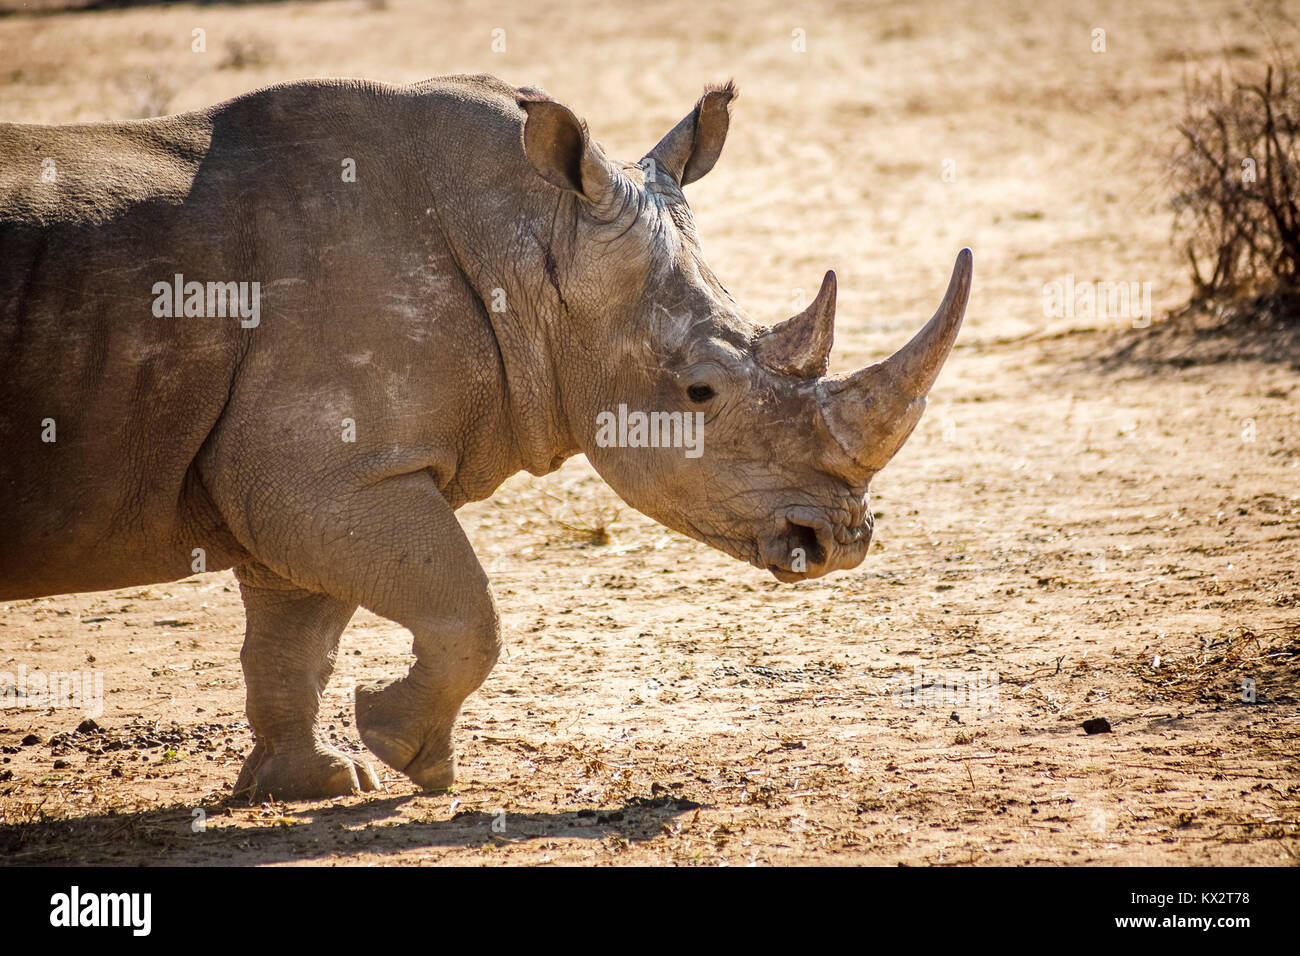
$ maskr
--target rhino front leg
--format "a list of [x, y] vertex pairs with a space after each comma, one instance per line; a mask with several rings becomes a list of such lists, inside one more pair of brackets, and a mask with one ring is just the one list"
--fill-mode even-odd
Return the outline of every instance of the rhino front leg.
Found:
[[273, 797], [284, 799], [322, 798], [378, 789], [379, 781], [369, 765], [332, 747], [315, 727], [321, 696], [333, 670], [339, 639], [357, 606], [328, 595], [301, 590], [264, 567], [253, 566], [236, 569], [246, 610], [246, 636], [241, 655], [247, 691], [247, 712], [255, 737], [255, 747], [243, 765], [234, 793], [255, 800]]
[[361, 738], [374, 754], [425, 790], [443, 790], [454, 784], [456, 771], [452, 731], [464, 700], [484, 681], [497, 659], [501, 643], [499, 618], [488, 580], [454, 513], [427, 470], [339, 491], [333, 499], [333, 516], [317, 538], [319, 550], [287, 557], [300, 563], [298, 574], [311, 576], [322, 590], [339, 595], [409, 629], [415, 661], [404, 677], [356, 690], [356, 719]]
[[[454, 783], [456, 767], [451, 733], [464, 699], [484, 681], [496, 661], [501, 642], [499, 619], [487, 578], [453, 511], [427, 469], [357, 485], [304, 480], [275, 497], [276, 507], [249, 513], [241, 510], [247, 497], [238, 483], [216, 483], [237, 531], [263, 566], [314, 594], [332, 594], [336, 615], [331, 626], [341, 628], [349, 610], [359, 605], [410, 630], [415, 663], [401, 679], [357, 689], [356, 716], [361, 739], [377, 756], [427, 790], [445, 789]], [[282, 709], [285, 714], [302, 713], [291, 706]], [[304, 452], [298, 460], [310, 461], [314, 456]], [[294, 732], [304, 734], [301, 722]]]
[[[484, 681], [497, 660], [501, 644], [499, 616], [487, 578], [457, 520], [440, 495], [416, 492], [434, 538], [410, 531], [410, 523], [402, 520], [389, 539], [399, 550], [395, 576], [380, 598], [365, 603], [366, 608], [406, 626], [412, 632], [415, 660], [405, 677], [356, 689], [356, 715], [359, 734], [372, 752], [427, 791], [445, 790], [455, 783], [456, 763], [452, 733], [463, 702]], [[411, 489], [405, 489], [387, 504], [396, 516], [407, 512], [403, 504]]]

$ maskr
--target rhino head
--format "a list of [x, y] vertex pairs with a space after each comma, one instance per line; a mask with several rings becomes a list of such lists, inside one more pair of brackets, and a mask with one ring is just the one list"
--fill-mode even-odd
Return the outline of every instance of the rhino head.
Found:
[[946, 295], [932, 319], [905, 347], [885, 361], [846, 375], [827, 375], [835, 314], [836, 276], [828, 271], [811, 306], [770, 329], [753, 323], [707, 265], [683, 188], [708, 173], [722, 152], [736, 89], [731, 83], [707, 90], [694, 109], [637, 164], [610, 161], [573, 112], [537, 91], [521, 91], [524, 150], [538, 177], [558, 189], [547, 273], [566, 318], [561, 334], [586, 340], [564, 351], [566, 367], [559, 373], [565, 415], [577, 447], [624, 501], [662, 523], [791, 582], [857, 566], [866, 555], [873, 529], [866, 491], [870, 480], [896, 453], [915, 427], [962, 322], [971, 280], [971, 252], [959, 253]]

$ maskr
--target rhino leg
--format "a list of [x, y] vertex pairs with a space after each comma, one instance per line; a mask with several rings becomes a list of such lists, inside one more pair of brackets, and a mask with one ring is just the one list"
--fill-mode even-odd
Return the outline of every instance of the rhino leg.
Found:
[[[404, 677], [356, 691], [356, 721], [361, 738], [374, 754], [427, 790], [447, 789], [454, 783], [456, 767], [451, 733], [464, 699], [480, 685], [495, 664], [500, 647], [500, 623], [487, 578], [453, 511], [428, 469], [357, 483], [332, 483], [330, 474], [274, 488], [252, 502], [275, 501], [275, 507], [248, 511], [249, 497], [236, 468], [217, 468], [208, 479], [231, 527], [259, 563], [305, 591], [302, 611], [285, 609], [272, 619], [280, 629], [265, 676], [276, 709], [304, 747], [326, 657], [352, 608], [361, 606], [410, 630], [416, 661]], [[257, 444], [257, 434], [236, 433], [240, 455], [259, 454], [262, 469], [272, 462], [289, 475], [304, 462], [327, 457], [310, 449], [296, 449], [293, 462], [281, 462], [282, 448]], [[295, 615], [322, 622], [309, 630], [318, 642], [296, 651], [283, 642]], [[276, 677], [294, 673], [299, 695], [291, 702], [283, 689], [276, 698]], [[314, 605], [305, 600], [308, 592], [319, 602], [323, 593], [338, 600]], [[250, 683], [250, 709], [258, 704]]]
[[453, 646], [466, 634], [465, 624], [449, 622], [444, 626], [415, 631], [416, 661], [405, 676], [383, 683], [357, 687], [355, 694], [357, 726], [363, 741], [384, 762], [407, 775], [415, 783], [426, 791], [446, 790], [455, 783], [457, 769], [452, 732], [463, 701], [481, 683], [490, 667], [479, 653], [461, 656]]
[[[487, 578], [450, 507], [432, 487], [414, 493], [398, 493], [384, 502], [384, 513], [392, 516], [392, 522], [377, 521], [376, 528], [390, 548], [385, 564], [395, 575], [377, 598], [363, 602], [368, 609], [408, 627], [413, 636], [414, 662], [405, 677], [356, 689], [356, 715], [359, 734], [371, 751], [427, 791], [445, 790], [455, 782], [456, 768], [452, 731], [464, 700], [480, 686], [496, 662], [501, 644], [499, 617]], [[422, 527], [414, 526], [410, 515], [423, 515]]]
[[256, 800], [272, 797], [284, 799], [324, 798], [380, 788], [378, 778], [370, 767], [332, 747], [315, 727], [322, 693], [333, 670], [339, 639], [357, 606], [330, 596], [299, 589], [264, 567], [253, 566], [236, 569], [246, 610], [246, 636], [241, 655], [247, 691], [247, 712], [255, 737], [255, 747], [243, 765], [234, 794]]

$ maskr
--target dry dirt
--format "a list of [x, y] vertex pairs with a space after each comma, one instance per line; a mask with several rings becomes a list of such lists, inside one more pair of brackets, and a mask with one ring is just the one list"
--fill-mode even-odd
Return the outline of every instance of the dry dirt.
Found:
[[[965, 330], [918, 432], [873, 487], [877, 542], [860, 569], [789, 587], [630, 512], [579, 458], [545, 480], [519, 476], [461, 516], [497, 589], [509, 650], [460, 721], [461, 779], [454, 794], [423, 795], [391, 772], [378, 796], [249, 807], [226, 798], [249, 742], [239, 665], [242, 613], [230, 573], [113, 592], [0, 604], [0, 673], [85, 671], [103, 678], [102, 729], [78, 734], [79, 710], [18, 705], [0, 711], [0, 847], [5, 863], [450, 863], [1291, 864], [1300, 860], [1300, 373], [1295, 354], [1208, 361], [1100, 361], [1144, 334], [1127, 316], [1045, 318], [1043, 284], [1062, 279], [1150, 282], [1156, 319], [1189, 291], [1170, 232], [1163, 166], [1186, 72], [1222, 60], [1245, 66], [1267, 49], [1253, 6], [1230, 2], [799, 4], [763, 0], [712, 14], [699, 2], [584, 4], [538, 0], [515, 9], [499, 3], [338, 3], [160, 8], [0, 19], [0, 118], [46, 122], [118, 118], [198, 107], [272, 81], [312, 75], [362, 75], [401, 83], [440, 73], [489, 71], [517, 84], [539, 83], [576, 109], [615, 156], [638, 157], [690, 107], [705, 82], [734, 76], [742, 89], [724, 159], [690, 194], [714, 269], [753, 313], [774, 322], [832, 266], [842, 287], [835, 367], [862, 365], [899, 345], [936, 305], [956, 249], [973, 246], [977, 276]], [[361, 750], [349, 718], [352, 683], [396, 675], [408, 663], [409, 635], [391, 623], [361, 612], [350, 628], [322, 716], [343, 747]], [[190, 52], [194, 28], [206, 29], [207, 53]], [[1085, 734], [1089, 718], [1107, 718], [1111, 733]], [[1093, 28], [1106, 30], [1107, 52], [1091, 51]], [[491, 52], [492, 29], [505, 29], [506, 52]]]

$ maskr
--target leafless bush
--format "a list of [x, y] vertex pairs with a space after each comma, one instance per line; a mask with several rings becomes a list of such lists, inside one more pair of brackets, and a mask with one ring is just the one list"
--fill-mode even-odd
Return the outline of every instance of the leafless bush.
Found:
[[1187, 115], [1178, 128], [1183, 140], [1171, 166], [1175, 189], [1175, 236], [1188, 260], [1194, 285], [1194, 300], [1203, 301], [1253, 293], [1300, 282], [1300, 100], [1300, 58], [1280, 50], [1246, 82], [1220, 73], [1191, 80], [1186, 89]]

